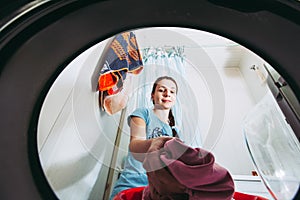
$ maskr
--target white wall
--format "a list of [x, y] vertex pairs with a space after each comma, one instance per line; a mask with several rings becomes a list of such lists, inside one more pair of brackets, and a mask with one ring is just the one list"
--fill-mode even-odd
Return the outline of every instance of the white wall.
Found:
[[[247, 49], [243, 48], [243, 55], [242, 59], [240, 63], [240, 69], [247, 86], [248, 89], [257, 104], [267, 93], [269, 89], [266, 83], [266, 80], [262, 80], [260, 76], [261, 73], [265, 79], [266, 77], [267, 79], [267, 73], [263, 66], [263, 64], [269, 65], [268, 63], [251, 51]], [[259, 69], [255, 71], [251, 69], [250, 69], [253, 65]]]
[[[261, 79], [261, 73], [266, 79], [267, 75], [265, 70], [263, 67], [263, 63], [267, 64], [264, 60], [246, 48], [242, 48], [242, 57], [238, 68], [228, 68], [220, 69], [219, 71], [223, 81], [224, 85], [226, 100], [226, 115], [223, 132], [214, 150], [213, 151], [218, 161], [230, 170], [233, 174], [246, 175], [251, 175], [251, 171], [255, 169], [246, 145], [242, 125], [243, 125], [243, 121], [248, 112], [266, 95], [269, 90], [266, 84], [265, 80]], [[254, 65], [258, 67], [259, 73], [250, 68]]]
[[113, 150], [115, 137], [117, 130], [116, 121], [120, 120], [118, 114], [111, 118], [101, 115], [98, 104], [98, 93], [95, 91], [97, 68], [98, 61], [106, 41], [104, 41], [83, 53], [76, 59], [62, 72], [53, 85], [46, 98], [40, 116], [38, 128], [38, 146], [41, 163], [46, 176], [49, 182], [59, 199], [102, 199], [105, 188], [105, 184]]
[[255, 103], [249, 91], [241, 73], [239, 68], [226, 68], [218, 70], [222, 79], [225, 93], [225, 116], [223, 124], [223, 128], [221, 131], [220, 136], [216, 142], [215, 146], [212, 150], [216, 158], [217, 163], [218, 162], [228, 169], [232, 174], [237, 175], [251, 175], [251, 172], [254, 168], [245, 144], [243, 132], [242, 127], [243, 119], [247, 112], [252, 109]]

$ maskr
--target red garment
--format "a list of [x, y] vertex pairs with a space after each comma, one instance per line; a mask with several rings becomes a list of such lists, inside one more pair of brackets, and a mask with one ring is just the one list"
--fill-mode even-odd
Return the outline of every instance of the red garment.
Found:
[[[228, 200], [233, 198], [234, 192], [234, 183], [231, 176], [227, 170], [216, 163], [213, 154], [201, 148], [193, 148], [186, 145], [179, 139], [175, 138], [166, 142], [163, 148], [159, 151], [153, 152], [149, 155], [147, 155], [143, 164], [148, 176], [149, 184], [144, 190], [143, 198], [146, 200], [167, 199], [186, 199], [217, 200]], [[179, 194], [173, 194], [168, 192], [174, 184], [174, 181], [179, 183], [179, 189], [182, 185], [185, 189]], [[170, 177], [174, 177], [172, 181], [169, 180]]]
[[235, 192], [234, 195], [234, 200], [268, 200], [268, 199], [263, 197], [252, 195], [239, 192]]
[[132, 188], [125, 190], [122, 191], [117, 194], [113, 199], [114, 200], [142, 200], [143, 191], [145, 187], [139, 187], [135, 188]]
[[[136, 188], [133, 188], [122, 191], [115, 196], [113, 200], [142, 200], [143, 191], [145, 187], [140, 187]], [[233, 200], [269, 200], [266, 198], [262, 197], [248, 194], [239, 192], [235, 192], [233, 198]]]

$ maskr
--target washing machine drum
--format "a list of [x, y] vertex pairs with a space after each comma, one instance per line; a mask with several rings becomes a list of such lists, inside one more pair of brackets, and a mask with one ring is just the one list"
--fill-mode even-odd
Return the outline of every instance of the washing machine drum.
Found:
[[0, 136], [1, 174], [2, 182], [0, 192], [1, 199], [55, 199], [56, 196], [49, 185], [41, 167], [37, 147], [37, 127], [39, 114], [44, 100], [52, 84], [68, 63], [85, 50], [101, 41], [118, 33], [129, 30], [148, 27], [184, 27], [207, 31], [226, 37], [248, 48], [263, 58], [281, 74], [294, 92], [297, 99], [300, 99], [300, 81], [299, 77], [300, 49], [299, 37], [300, 33], [300, 6], [298, 2], [280, 0], [268, 1], [244, 1], [240, 3], [233, 1], [226, 3], [217, 0], [193, 1], [161, 1], [155, 0], [143, 2], [135, 0], [117, 1], [83, 0], [77, 1], [33, 1], [21, 6], [15, 7], [2, 13], [0, 28], [0, 96], [1, 118], [0, 122], [1, 132]]

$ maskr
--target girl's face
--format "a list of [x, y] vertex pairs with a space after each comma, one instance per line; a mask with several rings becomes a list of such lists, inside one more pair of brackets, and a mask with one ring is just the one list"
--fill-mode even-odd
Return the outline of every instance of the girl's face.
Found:
[[157, 109], [170, 109], [176, 102], [176, 84], [171, 80], [165, 79], [158, 81], [154, 93], [153, 95], [152, 93], [152, 99], [154, 102], [154, 107]]

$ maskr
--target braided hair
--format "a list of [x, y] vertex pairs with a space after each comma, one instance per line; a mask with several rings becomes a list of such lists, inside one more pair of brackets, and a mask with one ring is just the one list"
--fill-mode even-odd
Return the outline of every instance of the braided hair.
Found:
[[[175, 121], [173, 113], [171, 109], [170, 109], [168, 117], [169, 124], [170, 128], [171, 126], [172, 132], [173, 137], [177, 137], [177, 138], [179, 137], [177, 132], [175, 128]], [[157, 86], [157, 83], [160, 81], [165, 79], [170, 80], [175, 83], [176, 87], [176, 94], [178, 91], [178, 86], [176, 81], [172, 77], [166, 76], [162, 76], [158, 78], [157, 78], [153, 85], [152, 91], [151, 94], [153, 95]], [[154, 105], [154, 100], [152, 100], [153, 102]]]

